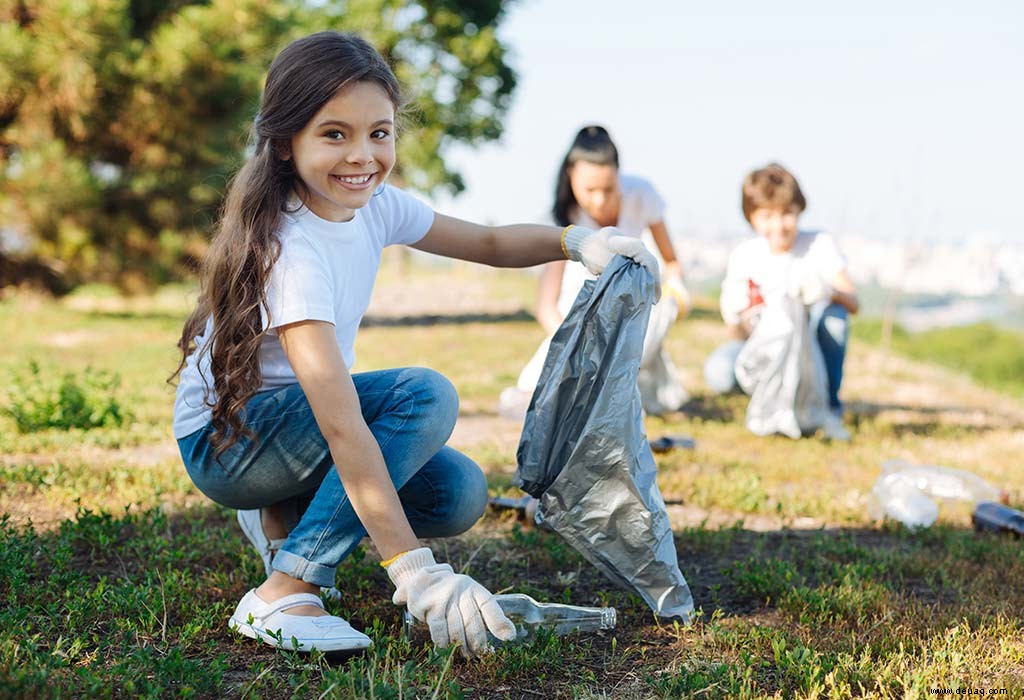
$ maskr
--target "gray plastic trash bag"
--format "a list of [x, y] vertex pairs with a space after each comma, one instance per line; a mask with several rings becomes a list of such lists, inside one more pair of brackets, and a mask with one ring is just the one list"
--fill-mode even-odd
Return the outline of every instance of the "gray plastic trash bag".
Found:
[[740, 387], [750, 396], [745, 422], [749, 430], [758, 435], [779, 433], [795, 439], [826, 425], [829, 418], [827, 382], [822, 354], [810, 325], [806, 308], [798, 298], [787, 296], [773, 300], [766, 305], [755, 328], [736, 360], [735, 373]]
[[641, 414], [637, 375], [653, 292], [653, 279], [642, 267], [617, 256], [599, 279], [586, 282], [567, 317], [554, 336], [527, 413], [518, 452], [517, 484], [541, 501], [536, 520], [555, 530], [616, 583], [640, 595], [659, 617], [688, 619], [693, 607], [691, 593], [678, 565], [672, 530], [656, 480], [656, 466], [648, 444]]

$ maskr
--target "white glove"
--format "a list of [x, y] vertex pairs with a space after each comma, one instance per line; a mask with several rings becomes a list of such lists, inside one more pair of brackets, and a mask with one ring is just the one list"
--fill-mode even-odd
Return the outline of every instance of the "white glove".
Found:
[[652, 276], [655, 282], [655, 304], [661, 298], [660, 270], [657, 261], [640, 239], [624, 235], [615, 227], [604, 227], [597, 231], [579, 226], [572, 226], [565, 235], [565, 246], [569, 259], [580, 262], [594, 275], [600, 275], [615, 255], [621, 255], [631, 259], [645, 268]]
[[820, 275], [811, 273], [806, 275], [801, 281], [799, 291], [799, 296], [803, 304], [809, 306], [824, 300], [831, 299], [833, 292], [832, 287], [825, 282]]
[[387, 573], [397, 588], [392, 601], [397, 605], [406, 604], [414, 617], [427, 623], [434, 643], [442, 648], [457, 642], [463, 654], [468, 657], [480, 655], [490, 650], [487, 634], [488, 630], [498, 639], [510, 642], [516, 638], [516, 629], [488, 590], [469, 576], [455, 573], [449, 564], [436, 564], [430, 548], [419, 548], [403, 554], [387, 567]]
[[668, 295], [676, 301], [678, 308], [677, 319], [684, 318], [692, 307], [692, 299], [690, 294], [683, 282], [679, 277], [672, 276], [663, 282], [663, 288]]

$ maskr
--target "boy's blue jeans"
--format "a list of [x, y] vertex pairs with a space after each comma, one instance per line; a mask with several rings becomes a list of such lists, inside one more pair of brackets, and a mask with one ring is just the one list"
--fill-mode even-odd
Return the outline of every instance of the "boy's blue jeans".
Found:
[[[818, 303], [809, 309], [809, 322], [817, 330], [816, 337], [822, 352], [828, 381], [829, 408], [838, 413], [841, 409], [839, 393], [843, 375], [843, 366], [849, 334], [848, 313], [844, 306], [833, 303]], [[736, 340], [725, 343], [714, 350], [706, 362], [704, 368], [705, 382], [712, 391], [723, 394], [738, 390], [738, 384], [734, 373], [736, 360], [743, 346], [743, 341]]]
[[[337, 566], [367, 534], [352, 507], [306, 398], [298, 383], [255, 395], [247, 404], [243, 422], [259, 437], [255, 440], [243, 438], [221, 455], [219, 463], [208, 441], [211, 425], [177, 441], [186, 468], [196, 487], [215, 502], [235, 509], [254, 509], [280, 503], [294, 513], [291, 532], [273, 560], [273, 569], [318, 586], [334, 586]], [[445, 445], [455, 425], [459, 402], [452, 383], [431, 369], [407, 368], [354, 374], [353, 378], [365, 421], [378, 442], [391, 477], [412, 528], [418, 537], [447, 537], [466, 531], [480, 518], [487, 504], [486, 478], [474, 461]]]

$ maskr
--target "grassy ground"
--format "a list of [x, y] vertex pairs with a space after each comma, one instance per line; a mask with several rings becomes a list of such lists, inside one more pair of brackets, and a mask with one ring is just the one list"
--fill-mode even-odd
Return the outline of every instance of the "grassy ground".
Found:
[[[755, 438], [742, 428], [743, 398], [710, 396], [703, 387], [699, 363], [723, 336], [709, 303], [673, 330], [668, 344], [695, 397], [684, 414], [647, 421], [650, 436], [679, 431], [696, 437], [697, 450], [659, 455], [660, 482], [674, 524], [680, 561], [700, 611], [692, 627], [659, 625], [640, 601], [616, 589], [559, 538], [494, 511], [463, 537], [431, 543], [441, 557], [495, 590], [515, 588], [543, 599], [617, 606], [620, 624], [612, 635], [545, 639], [474, 662], [401, 636], [399, 611], [389, 602], [390, 588], [371, 544], [342, 565], [337, 582], [347, 597], [327, 606], [367, 631], [377, 644], [369, 654], [338, 664], [275, 652], [229, 632], [225, 620], [241, 595], [260, 580], [261, 563], [238, 531], [232, 512], [213, 505], [192, 489], [169, 437], [172, 389], [165, 384], [188, 290], [170, 288], [154, 299], [127, 302], [89, 292], [60, 303], [21, 297], [0, 302], [0, 400], [9, 401], [11, 373], [22, 374], [32, 358], [50, 375], [93, 367], [118, 372], [123, 380], [116, 399], [134, 414], [129, 425], [81, 431], [55, 429], [21, 435], [9, 418], [0, 422], [0, 697], [213, 697], [534, 698], [933, 697], [937, 688], [1024, 698], [1024, 549], [1019, 541], [973, 533], [965, 509], [945, 505], [937, 526], [914, 533], [870, 517], [868, 495], [883, 459], [901, 458], [968, 469], [1007, 489], [1014, 504], [1024, 506], [1024, 404], [950, 371], [885, 353], [862, 341], [851, 346], [846, 393], [852, 444]], [[397, 262], [386, 268], [373, 313], [357, 344], [361, 370], [412, 363], [435, 367], [453, 379], [463, 399], [454, 442], [485, 468], [494, 494], [510, 493], [519, 426], [495, 415], [496, 400], [540, 340], [540, 330], [519, 311], [531, 304], [533, 280], [515, 275], [491, 275], [459, 268], [406, 275]], [[428, 310], [451, 320], [426, 326], [412, 318]]]

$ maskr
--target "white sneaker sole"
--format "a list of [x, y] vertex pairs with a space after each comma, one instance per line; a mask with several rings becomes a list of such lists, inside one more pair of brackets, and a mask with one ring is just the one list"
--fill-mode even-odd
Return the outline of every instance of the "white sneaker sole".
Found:
[[300, 639], [281, 637], [255, 627], [244, 621], [232, 616], [229, 620], [229, 628], [249, 638], [260, 640], [276, 648], [291, 651], [306, 653], [316, 650], [327, 653], [341, 651], [362, 651], [372, 646], [372, 641], [367, 638], [340, 638]]

